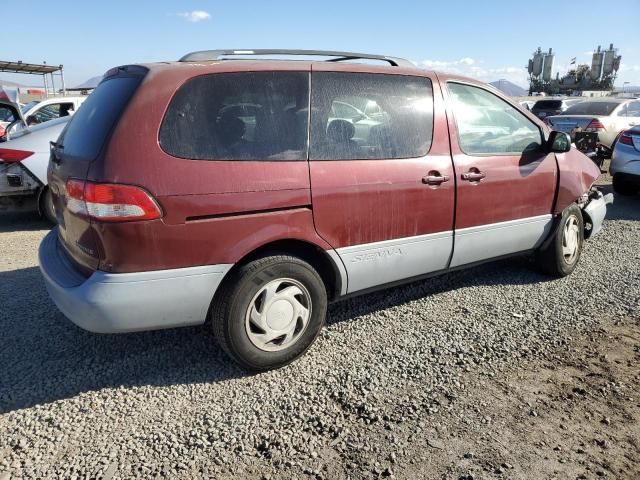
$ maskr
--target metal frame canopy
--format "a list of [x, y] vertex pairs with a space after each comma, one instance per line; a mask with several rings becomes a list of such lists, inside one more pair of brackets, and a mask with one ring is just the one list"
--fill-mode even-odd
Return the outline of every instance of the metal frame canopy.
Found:
[[[62, 93], [66, 93], [64, 77], [63, 65], [53, 66], [55, 65], [47, 65], [46, 62], [42, 64], [36, 64], [24, 63], [21, 61], [4, 61], [0, 60], [0, 72], [17, 73], [22, 74], [41, 75], [43, 79], [43, 82], [46, 95], [49, 95], [49, 85], [55, 94], [55, 83], [54, 76], [57, 75], [60, 77]], [[49, 84], [47, 76], [49, 76], [50, 86]]]

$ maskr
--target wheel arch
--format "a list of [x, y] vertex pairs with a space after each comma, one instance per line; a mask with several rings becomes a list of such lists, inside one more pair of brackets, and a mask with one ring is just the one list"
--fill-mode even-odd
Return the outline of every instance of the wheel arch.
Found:
[[339, 256], [332, 250], [327, 251], [308, 241], [297, 239], [282, 239], [269, 242], [254, 249], [238, 260], [225, 276], [223, 282], [227, 279], [240, 267], [256, 259], [271, 255], [280, 254], [292, 255], [305, 261], [315, 268], [326, 286], [328, 299], [332, 300], [346, 293], [347, 285], [347, 277], [346, 270]]
[[49, 185], [44, 185], [39, 188], [39, 190], [37, 194], [37, 210], [39, 215], [44, 218], [45, 216], [44, 206], [43, 203], [45, 196], [46, 191], [49, 189]]

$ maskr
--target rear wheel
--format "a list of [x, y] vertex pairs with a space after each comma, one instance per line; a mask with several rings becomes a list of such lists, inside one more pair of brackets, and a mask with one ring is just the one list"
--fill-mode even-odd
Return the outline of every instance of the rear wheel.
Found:
[[615, 192], [621, 195], [628, 196], [637, 194], [639, 190], [639, 187], [625, 178], [619, 175], [613, 175], [613, 188]]
[[277, 255], [258, 259], [240, 267], [225, 283], [214, 299], [211, 316], [214, 335], [217, 341], [230, 357], [246, 369], [256, 371], [266, 370], [286, 365], [301, 356], [312, 344], [324, 324], [327, 305], [327, 292], [322, 279], [313, 267], [299, 258], [283, 255]]
[[563, 277], [569, 275], [575, 269], [580, 258], [584, 241], [584, 224], [581, 210], [576, 204], [572, 204], [564, 210], [559, 226], [554, 234], [554, 236], [548, 244], [537, 252], [536, 259], [537, 264], [544, 273], [558, 277]]
[[57, 222], [51, 190], [46, 186], [45, 189], [41, 196], [40, 203], [40, 211], [43, 217], [47, 220], [53, 224], [56, 224]]

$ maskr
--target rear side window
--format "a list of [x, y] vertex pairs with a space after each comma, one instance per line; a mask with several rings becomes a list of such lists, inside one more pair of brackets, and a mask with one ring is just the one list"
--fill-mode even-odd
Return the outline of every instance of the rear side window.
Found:
[[560, 109], [562, 106], [562, 101], [560, 100], [541, 100], [536, 102], [533, 108], [534, 109], [538, 110], [539, 109]]
[[65, 116], [69, 116], [74, 107], [73, 103], [64, 102], [66, 103], [57, 103], [44, 106], [38, 110], [27, 119], [27, 124], [32, 125], [42, 123]]
[[626, 105], [626, 116], [631, 117], [640, 117], [640, 101], [636, 101], [634, 102], [630, 102], [630, 103]]
[[593, 102], [586, 101], [570, 106], [562, 115], [589, 115], [606, 116], [611, 115], [614, 110], [621, 104], [616, 102], [597, 101]]
[[375, 74], [318, 72], [312, 75], [312, 101], [310, 159], [317, 160], [414, 158], [426, 155], [431, 145], [433, 125], [433, 94], [431, 82], [428, 78], [407, 76]]
[[181, 87], [171, 101], [160, 130], [160, 143], [163, 149], [172, 156], [189, 159], [212, 160], [307, 160], [309, 85], [309, 74], [302, 72], [243, 72], [198, 76]]
[[65, 156], [91, 161], [97, 157], [108, 135], [143, 78], [142, 77], [117, 77], [101, 82], [73, 116], [62, 133], [59, 142], [63, 145]]

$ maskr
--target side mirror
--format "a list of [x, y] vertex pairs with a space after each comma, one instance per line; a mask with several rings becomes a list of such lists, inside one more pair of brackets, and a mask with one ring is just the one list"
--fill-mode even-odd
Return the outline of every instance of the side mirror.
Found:
[[35, 115], [31, 115], [27, 117], [26, 121], [29, 126], [39, 123], [37, 118]]
[[557, 153], [565, 153], [571, 151], [571, 138], [567, 133], [555, 131], [551, 131], [548, 141], [548, 148], [550, 152]]

